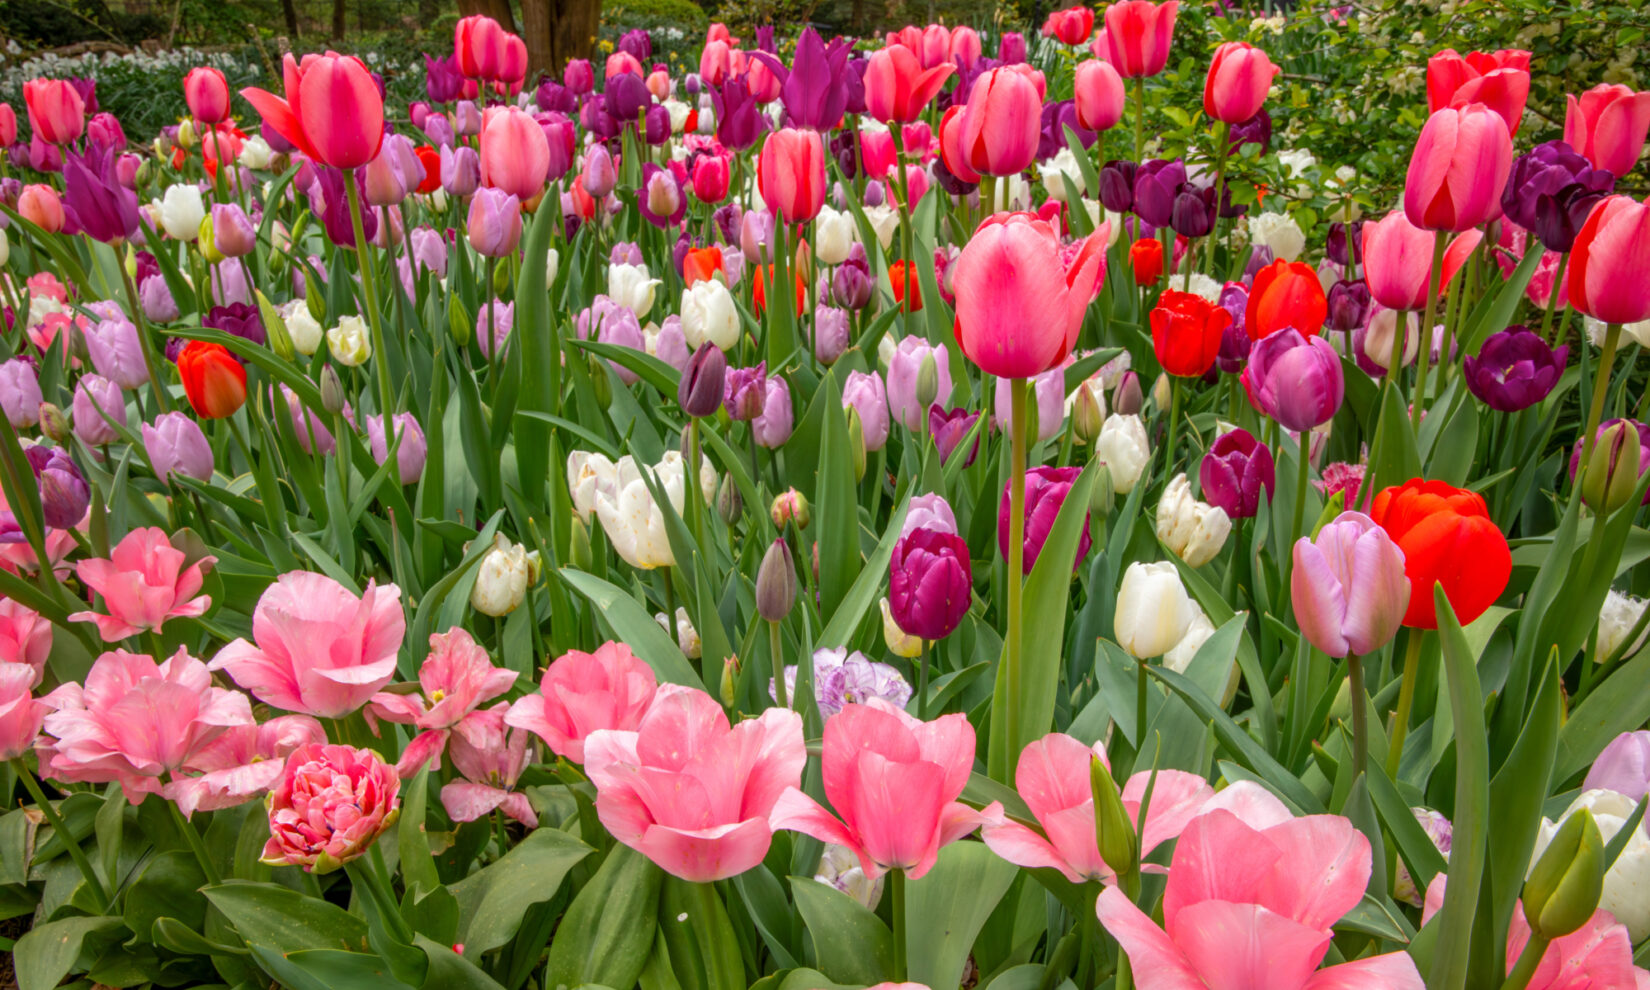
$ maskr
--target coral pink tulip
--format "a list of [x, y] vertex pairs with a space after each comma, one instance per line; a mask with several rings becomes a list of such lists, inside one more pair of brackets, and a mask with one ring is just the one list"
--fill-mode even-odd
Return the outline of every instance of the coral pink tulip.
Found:
[[1404, 554], [1385, 531], [1361, 512], [1344, 512], [1322, 528], [1315, 538], [1301, 537], [1293, 548], [1292, 601], [1300, 631], [1314, 646], [1333, 657], [1371, 654], [1393, 638], [1404, 616], [1410, 596], [1410, 583], [1405, 573]]
[[1092, 59], [1079, 63], [1075, 72], [1074, 85], [1075, 106], [1078, 122], [1085, 129], [1103, 131], [1114, 127], [1122, 118], [1125, 101], [1125, 88], [1120, 75], [1110, 63], [1099, 59]]
[[480, 705], [508, 691], [517, 679], [517, 672], [495, 667], [486, 651], [463, 628], [455, 628], [444, 634], [431, 634], [430, 653], [421, 666], [418, 675], [419, 693], [381, 692], [372, 696], [366, 715], [370, 723], [380, 718], [393, 723], [411, 725], [424, 730], [410, 742], [396, 768], [405, 777], [433, 759], [435, 769], [440, 767], [440, 754], [447, 741], [447, 732], [472, 715]]
[[[1390, 310], [1420, 310], [1424, 307], [1429, 284], [1434, 235], [1413, 225], [1402, 211], [1393, 211], [1377, 222], [1364, 224], [1360, 257], [1364, 264], [1367, 285], [1374, 300]], [[1469, 231], [1452, 239], [1445, 252], [1440, 288], [1442, 293], [1482, 240], [1482, 232]]]
[[1564, 126], [1564, 141], [1588, 159], [1594, 167], [1607, 170], [1618, 176], [1624, 175], [1636, 166], [1650, 129], [1650, 92], [1636, 92], [1624, 85], [1601, 84], [1577, 97], [1567, 95], [1567, 109]]
[[1650, 201], [1641, 203], [1626, 195], [1608, 197], [1595, 205], [1577, 237], [1571, 256], [1568, 279], [1569, 301], [1579, 311], [1606, 323], [1630, 323], [1650, 319]]
[[35, 137], [49, 144], [60, 146], [67, 145], [79, 139], [85, 128], [86, 107], [81, 96], [70, 81], [53, 79], [33, 79], [23, 83], [23, 94], [31, 127]]
[[0, 664], [18, 664], [28, 666], [34, 673], [34, 685], [40, 682], [52, 646], [53, 634], [51, 622], [13, 598], [0, 598]]
[[1429, 58], [1427, 69], [1427, 86], [1429, 113], [1448, 107], [1458, 109], [1473, 103], [1482, 103], [1503, 118], [1511, 135], [1518, 132], [1530, 89], [1530, 52], [1516, 49], [1490, 53], [1472, 52], [1463, 57], [1453, 49], [1447, 49]]
[[924, 69], [915, 53], [902, 45], [894, 45], [877, 51], [870, 56], [864, 76], [865, 97], [868, 113], [883, 123], [915, 121], [938, 92], [946, 80], [955, 70], [955, 66], [949, 63]]
[[453, 766], [464, 778], [444, 784], [440, 796], [444, 808], [454, 822], [473, 821], [497, 809], [531, 829], [538, 827], [538, 818], [525, 794], [513, 789], [528, 760], [527, 751], [532, 734], [525, 730], [508, 728], [505, 719], [510, 704], [501, 702], [489, 708], [477, 711], [454, 727], [449, 746], [449, 756]]
[[951, 32], [945, 26], [938, 24], [929, 24], [922, 30], [920, 46], [918, 52], [923, 68], [927, 69], [950, 62]]
[[782, 216], [788, 223], [804, 223], [817, 216], [823, 205], [827, 183], [823, 140], [817, 131], [786, 127], [767, 136], [758, 160], [758, 186], [764, 202], [772, 213]]
[[370, 71], [360, 59], [328, 51], [325, 55], [307, 54], [300, 63], [289, 53], [283, 60], [284, 98], [258, 88], [247, 87], [240, 92], [278, 134], [318, 163], [345, 169], [361, 167], [376, 157], [384, 136], [384, 100]]
[[[1055, 868], [1075, 883], [1091, 880], [1115, 883], [1115, 872], [1102, 860], [1097, 844], [1094, 802], [1089, 778], [1091, 758], [1097, 757], [1110, 768], [1103, 745], [1097, 743], [1092, 749], [1071, 736], [1054, 732], [1028, 745], [1019, 755], [1015, 779], [1018, 790], [1047, 837], [1016, 821], [984, 826], [981, 838], [998, 856], [1026, 869]], [[1140, 855], [1146, 856], [1159, 845], [1177, 837], [1215, 793], [1200, 775], [1174, 770], [1158, 770], [1140, 844]], [[1131, 822], [1138, 821], [1140, 805], [1154, 773], [1147, 770], [1133, 774], [1122, 789], [1122, 802]]]
[[1029, 167], [1036, 155], [1040, 135], [1041, 101], [1032, 82], [1013, 68], [996, 68], [983, 73], [974, 83], [961, 119], [960, 149], [967, 155], [971, 169], [981, 175], [1002, 176], [1015, 175]]
[[515, 196], [523, 203], [530, 203], [543, 193], [550, 166], [550, 148], [543, 128], [531, 115], [515, 107], [493, 107], [484, 112], [479, 153], [482, 183]]
[[712, 86], [720, 86], [727, 78], [730, 72], [730, 46], [726, 41], [710, 40], [705, 45], [702, 51], [699, 66], [699, 74], [703, 83]]
[[164, 530], [154, 527], [136, 529], [126, 535], [112, 550], [109, 559], [92, 558], [80, 561], [75, 567], [82, 583], [102, 597], [107, 615], [88, 610], [71, 614], [70, 621], [94, 622], [104, 642], [115, 642], [141, 632], [160, 630], [167, 618], [203, 616], [211, 602], [210, 596], [198, 595], [204, 581], [204, 571], [217, 560], [210, 555], [186, 566], [186, 553], [173, 547]]
[[181, 649], [159, 665], [149, 656], [118, 650], [102, 654], [94, 663], [83, 684], [68, 681], [43, 700], [55, 710], [45, 716], [44, 729], [55, 740], [41, 758], [43, 774], [65, 781], [90, 783], [119, 782], [129, 802], [141, 803], [147, 794], [164, 794], [162, 776], [180, 770], [230, 727], [254, 724], [248, 699], [240, 692], [214, 687], [207, 666]]
[[279, 784], [270, 795], [268, 812], [270, 835], [260, 860], [271, 865], [294, 865], [312, 873], [327, 873], [364, 854], [374, 841], [398, 819], [399, 777], [375, 752], [343, 745], [311, 744], [294, 751], [288, 756]]
[[371, 580], [360, 598], [330, 578], [309, 572], [290, 572], [281, 576], [260, 598], [253, 615], [253, 644], [239, 638], [224, 647], [212, 661], [211, 669], [226, 671], [235, 682], [272, 707], [322, 718], [340, 718], [360, 708], [394, 676], [398, 651], [405, 635], [405, 620], [400, 603], [400, 589], [392, 583], [381, 587]]
[[611, 80], [620, 75], [631, 74], [640, 77], [644, 75], [643, 68], [639, 60], [628, 52], [620, 50], [609, 55], [604, 65], [604, 80]]
[[512, 706], [506, 718], [507, 725], [531, 731], [543, 739], [552, 752], [576, 764], [585, 763], [585, 741], [591, 733], [601, 729], [635, 730], [650, 704], [658, 686], [653, 670], [621, 643], [608, 642], [592, 653], [571, 651], [554, 660], [546, 670], [538, 692], [519, 699]]
[[853, 851], [867, 877], [873, 879], [892, 869], [904, 869], [913, 880], [922, 877], [936, 863], [940, 847], [960, 839], [981, 825], [1002, 823], [1002, 806], [995, 802], [979, 811], [956, 801], [966, 784], [974, 762], [975, 731], [962, 714], [950, 714], [926, 723], [875, 697], [865, 704], [849, 704], [825, 723], [822, 754], [824, 794], [841, 817], [836, 817], [796, 787], [787, 790], [774, 807], [771, 821], [773, 828], [794, 830]]
[[295, 750], [311, 744], [324, 744], [327, 740], [319, 722], [303, 714], [275, 717], [259, 725], [238, 725], [231, 727], [193, 756], [183, 768], [184, 772], [197, 776], [181, 776], [165, 789], [167, 797], [175, 802], [187, 819], [196, 811], [212, 811], [235, 806], [263, 797], [281, 778], [286, 757]]
[[1479, 103], [1460, 108], [1444, 108], [1433, 113], [1423, 127], [1412, 155], [1405, 182], [1404, 211], [1411, 223], [1426, 230], [1466, 231], [1500, 215], [1500, 198], [1512, 164], [1512, 142], [1506, 123], [1498, 114]]
[[1105, 236], [1095, 234], [1071, 247], [1062, 247], [1051, 226], [1028, 213], [999, 214], [984, 221], [964, 248], [955, 266], [956, 335], [964, 354], [987, 374], [1008, 378], [1029, 378], [1059, 365], [1073, 349], [1086, 311], [1105, 278]]
[[1113, 63], [1123, 78], [1153, 77], [1164, 69], [1170, 52], [1178, 9], [1178, 0], [1168, 0], [1160, 5], [1147, 0], [1121, 0], [1110, 5], [1105, 12], [1105, 28]]
[[[963, 123], [966, 106], [955, 105], [947, 109], [941, 120], [938, 141], [941, 160], [948, 171], [963, 182], [976, 183], [982, 178], [972, 167], [963, 142]], [[890, 138], [887, 143], [891, 154], [892, 143]], [[870, 174], [869, 165], [866, 172]]]
[[1262, 50], [1243, 42], [1227, 42], [1217, 47], [1207, 74], [1203, 100], [1204, 110], [1211, 118], [1230, 124], [1241, 123], [1255, 116], [1263, 105], [1274, 77], [1281, 71]]
[[702, 691], [677, 685], [662, 686], [635, 730], [600, 729], [587, 737], [585, 769], [597, 789], [596, 810], [603, 825], [621, 842], [643, 854], [672, 875], [692, 882], [711, 882], [737, 875], [759, 864], [771, 845], [770, 815], [783, 794], [797, 793], [807, 758], [800, 715], [778, 707], [731, 727], [721, 705]]
[[1326, 990], [1354, 986], [1369, 990], [1425, 990], [1412, 958], [1399, 951], [1317, 970], [1331, 943], [1333, 925], [1362, 900], [1371, 874], [1370, 842], [1346, 818], [1324, 815], [1290, 819], [1261, 829], [1252, 826], [1226, 810], [1215, 810], [1194, 818], [1181, 835], [1172, 859], [1162, 905], [1164, 923], [1161, 929], [1116, 886], [1101, 892], [1096, 909], [1100, 920], [1128, 955], [1140, 990], [1182, 990], [1194, 987], [1265, 987], [1269, 990]]
[[27, 665], [14, 663], [0, 663], [0, 763], [21, 757], [33, 749], [44, 718], [50, 710], [49, 706], [33, 696], [33, 688], [37, 681], [34, 670]]
[[198, 122], [214, 125], [228, 119], [230, 111], [230, 93], [226, 79], [221, 70], [210, 66], [201, 66], [190, 70], [184, 77], [183, 84], [185, 99], [192, 115]]
[[459, 19], [454, 30], [454, 57], [460, 74], [470, 79], [488, 81], [502, 81], [515, 78], [506, 74], [509, 40], [514, 37], [495, 20], [484, 15], [473, 15]]
[[39, 227], [47, 233], [56, 233], [62, 230], [66, 222], [66, 216], [61, 197], [52, 186], [44, 184], [28, 184], [21, 189], [16, 205], [17, 212], [25, 219]]

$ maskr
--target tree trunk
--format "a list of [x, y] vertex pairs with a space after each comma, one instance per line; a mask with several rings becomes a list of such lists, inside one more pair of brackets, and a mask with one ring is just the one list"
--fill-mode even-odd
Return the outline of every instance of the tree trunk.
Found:
[[333, 0], [331, 26], [331, 38], [335, 41], [341, 41], [346, 31], [346, 19], [347, 7], [346, 0]]
[[496, 21], [508, 31], [515, 33], [515, 23], [509, 0], [458, 0], [458, 5], [461, 16], [484, 15]]
[[529, 81], [536, 79], [540, 72], [558, 73], [568, 60], [590, 57], [601, 16], [602, 0], [522, 0], [522, 36], [528, 50], [529, 62]]
[[300, 34], [298, 17], [294, 2], [294, 0], [282, 0], [282, 9], [286, 25], [288, 37], [295, 46]]

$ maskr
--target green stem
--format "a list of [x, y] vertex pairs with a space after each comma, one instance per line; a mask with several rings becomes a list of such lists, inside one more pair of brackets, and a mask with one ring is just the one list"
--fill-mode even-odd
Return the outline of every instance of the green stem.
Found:
[[1228, 157], [1228, 144], [1229, 124], [1223, 121], [1218, 124], [1215, 152], [1217, 162], [1215, 188], [1215, 212], [1211, 233], [1206, 242], [1206, 261], [1208, 272], [1217, 282], [1221, 281], [1215, 272], [1215, 251], [1220, 232], [1221, 220], [1220, 212], [1224, 191], [1224, 176]]
[[1025, 430], [1026, 379], [1009, 379], [1011, 404], [1010, 497], [1010, 529], [1008, 542], [1007, 579], [1007, 685], [1005, 723], [1008, 759], [1005, 768], [1009, 785], [1013, 782], [1013, 756], [1018, 754], [1021, 683], [1021, 639], [1025, 518], [1025, 482], [1027, 445]]
[[1134, 159], [1137, 164], [1143, 160], [1144, 131], [1145, 76], [1135, 78], [1134, 91], [1135, 114], [1134, 129]]
[[919, 654], [918, 718], [925, 721], [928, 717], [929, 651], [928, 642], [922, 639]]
[[[1291, 540], [1301, 538], [1304, 513], [1304, 505], [1307, 497], [1308, 483], [1310, 472], [1309, 457], [1311, 430], [1304, 430], [1300, 433], [1297, 453], [1298, 467], [1295, 500], [1292, 515], [1292, 524], [1289, 532]], [[1289, 587], [1289, 576], [1292, 571], [1293, 554], [1287, 554], [1282, 562], [1285, 570], [1284, 587]]]
[[771, 666], [774, 680], [776, 698], [779, 708], [791, 708], [785, 679], [780, 628], [778, 622], [768, 621]]
[[146, 318], [143, 311], [130, 273], [123, 262], [118, 265], [121, 272], [128, 304], [137, 333], [142, 357], [156, 403], [161, 413], [169, 412], [170, 408], [169, 398], [157, 372], [158, 365]]
[[1443, 261], [1447, 245], [1447, 233], [1441, 231], [1436, 233], [1427, 298], [1419, 332], [1420, 336], [1418, 362], [1419, 368], [1416, 387], [1412, 397], [1411, 417], [1412, 427], [1418, 428], [1424, 410], [1427, 380], [1430, 361], [1430, 346], [1434, 316], [1440, 291]]
[[209, 883], [215, 886], [223, 882], [221, 875], [213, 864], [200, 835], [189, 821], [184, 818], [174, 801], [165, 801], [175, 825], [182, 835], [201, 868]]
[[894, 925], [893, 935], [894, 947], [894, 982], [903, 983], [907, 981], [907, 939], [905, 877], [904, 869], [895, 868], [888, 875], [888, 887], [891, 898], [891, 909]]
[[1398, 705], [1393, 727], [1386, 766], [1387, 775], [1393, 779], [1397, 779], [1405, 739], [1414, 699], [1421, 646], [1424, 634], [1421, 629], [1411, 629], [1405, 657]]
[[1354, 780], [1366, 772], [1368, 741], [1366, 689], [1360, 657], [1354, 650], [1346, 656], [1349, 693], [1352, 710]]
[[381, 323], [371, 259], [371, 246], [365, 237], [359, 195], [354, 178], [354, 169], [344, 169], [344, 179], [363, 295], [363, 308], [366, 309], [371, 336], [378, 383], [380, 413], [384, 422], [384, 433], [387, 444], [395, 435], [393, 416], [392, 393], [385, 349], [385, 340]]
[[100, 912], [107, 910], [112, 898], [93, 868], [79, 842], [75, 841], [56, 809], [43, 793], [36, 778], [20, 757], [11, 761], [17, 776], [62, 843], [92, 892]]
[[1587, 465], [1595, 444], [1597, 429], [1601, 419], [1610, 377], [1622, 327], [1620, 323], [1611, 323], [1607, 325], [1604, 343], [1595, 377], [1588, 422], [1583, 436], [1584, 442], [1583, 451], [1576, 476], [1580, 478]]
[[1178, 376], [1169, 376], [1171, 401], [1167, 426], [1165, 450], [1165, 471], [1167, 476], [1173, 476], [1174, 455], [1178, 432], [1178, 424], [1181, 395], [1180, 383]]
[[1528, 941], [1502, 986], [1502, 990], [1525, 990], [1539, 965], [1551, 940], [1544, 936], [1532, 932]]

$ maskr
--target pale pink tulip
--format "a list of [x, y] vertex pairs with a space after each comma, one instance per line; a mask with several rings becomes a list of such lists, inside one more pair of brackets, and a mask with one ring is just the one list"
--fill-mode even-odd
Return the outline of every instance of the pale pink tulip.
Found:
[[7, 761], [23, 756], [32, 748], [41, 728], [43, 719], [50, 710], [48, 705], [34, 698], [32, 690], [36, 681], [35, 672], [26, 664], [0, 663], [0, 762]]
[[51, 650], [53, 636], [51, 622], [12, 598], [0, 598], [0, 663], [27, 665], [34, 673], [33, 685], [41, 681], [46, 662]]
[[167, 786], [165, 792], [187, 819], [196, 811], [210, 811], [236, 806], [264, 796], [281, 778], [286, 756], [303, 746], [326, 743], [325, 731], [315, 719], [302, 715], [279, 716], [259, 725], [237, 725], [230, 728], [190, 759], [182, 771], [199, 775], [179, 778]]
[[603, 729], [634, 730], [650, 706], [657, 684], [653, 670], [621, 643], [608, 642], [592, 653], [571, 650], [550, 664], [542, 678], [540, 691], [515, 701], [506, 717], [506, 725], [531, 731], [543, 739], [551, 751], [577, 765], [585, 762], [585, 740], [592, 732]]
[[1293, 548], [1292, 601], [1302, 636], [1331, 657], [1371, 654], [1395, 637], [1408, 604], [1411, 591], [1404, 564], [1404, 554], [1383, 529], [1361, 512], [1344, 512], [1322, 528], [1316, 538], [1301, 537]]
[[932, 869], [941, 847], [959, 839], [981, 825], [1002, 823], [1002, 808], [998, 802], [978, 811], [957, 801], [972, 771], [975, 749], [975, 731], [963, 714], [950, 714], [925, 723], [881, 699], [872, 699], [866, 704], [848, 704], [825, 724], [822, 759], [824, 794], [841, 817], [834, 816], [797, 787], [787, 790], [775, 806], [770, 821], [774, 828], [794, 830], [854, 851], [867, 877], [874, 879], [892, 869], [903, 869], [914, 880]]
[[294, 865], [312, 873], [327, 873], [363, 854], [398, 817], [399, 777], [375, 752], [343, 745], [309, 744], [288, 756], [280, 781], [268, 799], [270, 834], [260, 861], [273, 865]]
[[[981, 829], [985, 844], [1005, 860], [1028, 869], [1050, 867], [1059, 870], [1074, 883], [1090, 880], [1114, 883], [1115, 873], [1102, 859], [1097, 845], [1094, 805], [1089, 775], [1091, 758], [1097, 757], [1110, 768], [1102, 743], [1091, 748], [1063, 733], [1052, 733], [1028, 745], [1017, 760], [1016, 786], [1045, 835], [1012, 820]], [[1201, 776], [1176, 770], [1159, 770], [1139, 847], [1142, 858], [1162, 843], [1177, 837], [1215, 792]], [[1131, 822], [1137, 821], [1140, 805], [1153, 774], [1143, 770], [1132, 775], [1123, 787], [1122, 802]]]
[[508, 728], [504, 719], [510, 704], [501, 702], [491, 707], [475, 712], [453, 728], [449, 748], [452, 765], [466, 779], [452, 781], [443, 786], [440, 797], [449, 817], [455, 822], [473, 821], [498, 809], [529, 828], [538, 827], [538, 818], [526, 796], [513, 789], [527, 761], [527, 748], [532, 736], [525, 730]]
[[1583, 783], [1582, 790], [1606, 789], [1622, 794], [1636, 802], [1650, 790], [1650, 731], [1642, 730], [1622, 733], [1613, 739], [1596, 758]]
[[671, 875], [694, 882], [711, 882], [740, 874], [759, 864], [771, 845], [772, 832], [768, 817], [782, 794], [796, 793], [807, 758], [800, 715], [778, 707], [731, 727], [721, 705], [701, 690], [668, 684], [660, 687], [636, 731], [600, 729], [585, 740], [586, 771], [597, 789], [596, 809], [603, 825], [619, 841], [642, 853]]
[[90, 783], [119, 782], [129, 802], [141, 803], [147, 794], [164, 794], [162, 776], [181, 770], [228, 728], [253, 724], [249, 701], [241, 692], [214, 687], [207, 666], [181, 649], [159, 665], [149, 656], [118, 650], [102, 654], [94, 663], [83, 684], [68, 681], [44, 699], [54, 710], [44, 718], [45, 732], [55, 740], [41, 751], [42, 774], [59, 780]]
[[405, 634], [405, 619], [399, 602], [400, 590], [394, 583], [380, 587], [371, 581], [359, 598], [329, 577], [307, 572], [290, 572], [282, 576], [261, 595], [253, 617], [254, 644], [240, 638], [224, 647], [211, 662], [211, 670], [225, 670], [236, 683], [275, 708], [322, 718], [340, 718], [360, 708], [394, 676], [398, 651]]
[[197, 617], [205, 613], [211, 602], [210, 596], [198, 595], [204, 581], [204, 571], [217, 560], [210, 555], [186, 566], [187, 554], [173, 547], [164, 530], [155, 526], [131, 531], [112, 550], [109, 559], [94, 558], [80, 561], [75, 568], [82, 583], [101, 596], [108, 615], [88, 610], [69, 615], [71, 621], [95, 623], [104, 642], [116, 642], [141, 632], [159, 631], [168, 618]]
[[369, 724], [381, 719], [394, 723], [411, 725], [424, 730], [410, 742], [397, 765], [397, 773], [405, 778], [433, 759], [433, 768], [440, 768], [440, 755], [450, 731], [476, 712], [480, 705], [508, 691], [519, 675], [514, 671], [495, 667], [486, 652], [464, 628], [455, 628], [444, 634], [431, 634], [430, 653], [418, 671], [418, 692], [392, 691], [374, 694], [366, 711]]

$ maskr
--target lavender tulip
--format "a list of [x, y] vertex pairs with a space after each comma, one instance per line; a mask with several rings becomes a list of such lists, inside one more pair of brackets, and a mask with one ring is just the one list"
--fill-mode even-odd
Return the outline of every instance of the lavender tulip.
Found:
[[[887, 371], [887, 393], [889, 406], [895, 420], [912, 430], [919, 430], [926, 425], [927, 406], [935, 399], [948, 398], [952, 390], [947, 349], [943, 344], [933, 345], [916, 336], [908, 336], [900, 340], [889, 361]], [[934, 396], [926, 403], [919, 394], [919, 382], [924, 364], [933, 361], [936, 389]]]
[[1201, 462], [1199, 474], [1203, 498], [1210, 504], [1222, 509], [1233, 519], [1255, 517], [1262, 496], [1269, 500], [1275, 488], [1275, 465], [1271, 450], [1244, 429], [1235, 429], [1218, 437]]
[[915, 530], [927, 528], [954, 534], [958, 534], [958, 528], [952, 508], [943, 496], [936, 492], [912, 497], [909, 504], [901, 532], [902, 537]]
[[[928, 419], [929, 431], [935, 442], [942, 464], [949, 460], [953, 453], [963, 442], [979, 420], [980, 414], [961, 407], [947, 411], [937, 403], [929, 408]], [[971, 466], [978, 454], [980, 439], [977, 435], [964, 461], [963, 467]]]
[[1291, 596], [1300, 631], [1313, 645], [1332, 657], [1344, 657], [1349, 653], [1371, 654], [1392, 639], [1403, 619], [1411, 591], [1403, 553], [1382, 528], [1361, 512], [1345, 512], [1323, 527], [1315, 540], [1303, 537], [1294, 544]]
[[38, 422], [39, 410], [43, 397], [39, 384], [37, 371], [31, 360], [23, 358], [14, 358], [0, 364], [0, 408], [13, 428], [20, 429], [31, 426]]
[[[1602, 789], [1617, 792], [1636, 802], [1650, 790], [1650, 731], [1623, 732], [1605, 746], [1588, 772], [1582, 786], [1583, 791]], [[1630, 630], [1622, 630], [1623, 636]]]
[[62, 448], [37, 445], [25, 448], [24, 454], [34, 472], [39, 488], [43, 520], [46, 526], [56, 529], [68, 529], [77, 525], [86, 515], [90, 502], [90, 489], [79, 468]]
[[851, 342], [848, 312], [844, 309], [825, 305], [816, 306], [813, 324], [813, 347], [816, 358], [823, 364], [828, 366], [834, 364], [847, 349]]
[[843, 387], [842, 400], [845, 408], [852, 407], [860, 419], [866, 452], [874, 452], [883, 448], [887, 441], [890, 428], [890, 417], [885, 388], [882, 378], [877, 372], [864, 372], [854, 371], [849, 373]]
[[[816, 650], [812, 658], [813, 670], [813, 692], [822, 718], [834, 717], [846, 704], [862, 704], [873, 698], [879, 698], [902, 709], [913, 695], [911, 687], [894, 667], [888, 664], [872, 661], [859, 651], [850, 653], [844, 648]], [[795, 698], [798, 672], [795, 664], [785, 666], [786, 698]], [[778, 701], [775, 686], [770, 678], [769, 695]]]
[[752, 367], [729, 369], [725, 381], [724, 401], [730, 417], [737, 421], [751, 421], [762, 415], [767, 397], [766, 378], [766, 361]]
[[795, 424], [791, 395], [788, 385], [779, 374], [767, 377], [764, 386], [764, 396], [761, 413], [751, 420], [751, 427], [756, 441], [760, 446], [771, 449], [779, 449], [790, 437]]
[[163, 479], [176, 472], [203, 482], [211, 479], [214, 466], [213, 452], [199, 425], [185, 413], [175, 411], [158, 416], [153, 425], [145, 424], [140, 428], [146, 453], [157, 476]]
[[91, 447], [112, 442], [120, 437], [115, 425], [125, 427], [129, 421], [124, 397], [118, 385], [96, 374], [89, 374], [81, 377], [76, 386], [72, 403], [73, 425], [76, 436]]
[[[393, 417], [394, 427], [399, 443], [396, 453], [398, 475], [402, 486], [416, 483], [422, 475], [427, 455], [427, 442], [422, 428], [411, 412], [404, 412]], [[383, 417], [375, 415], [367, 419], [367, 430], [370, 450], [375, 462], [383, 466], [388, 456], [388, 446], [384, 428]]]

